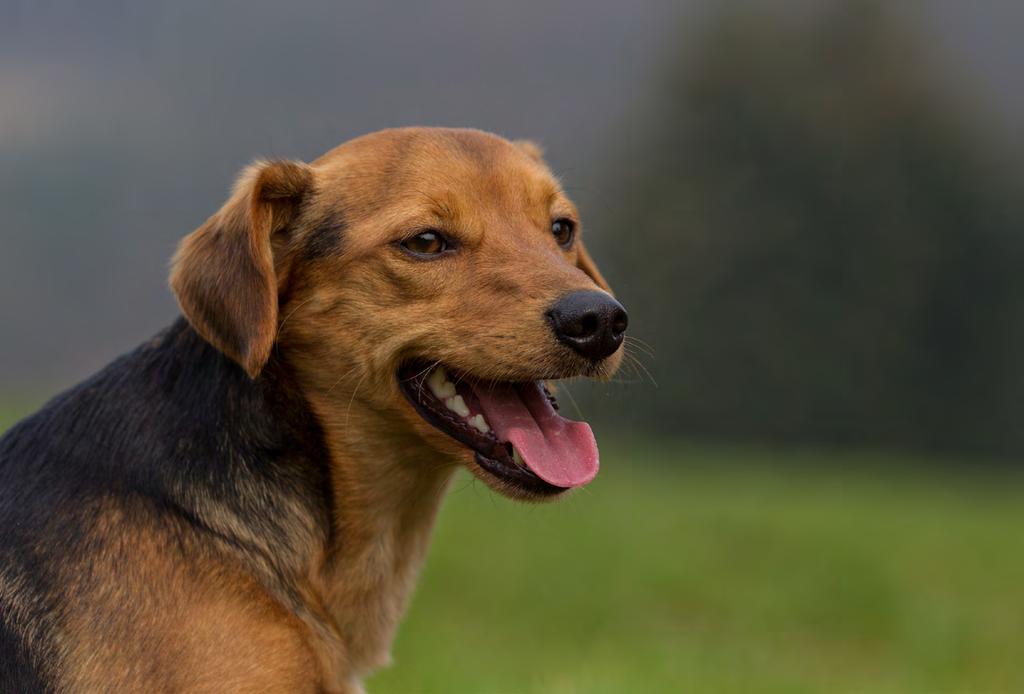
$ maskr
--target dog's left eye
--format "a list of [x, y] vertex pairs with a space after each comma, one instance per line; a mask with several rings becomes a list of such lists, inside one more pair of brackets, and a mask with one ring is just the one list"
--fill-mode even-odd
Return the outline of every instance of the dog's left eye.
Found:
[[450, 247], [444, 237], [439, 233], [435, 231], [425, 231], [405, 240], [401, 242], [402, 247], [416, 255], [427, 256], [436, 255], [442, 253]]
[[562, 218], [552, 222], [552, 232], [558, 244], [566, 249], [573, 241], [575, 228], [575, 224], [570, 220]]

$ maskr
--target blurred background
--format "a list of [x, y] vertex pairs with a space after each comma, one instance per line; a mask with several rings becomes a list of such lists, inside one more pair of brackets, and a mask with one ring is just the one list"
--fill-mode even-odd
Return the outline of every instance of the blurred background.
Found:
[[164, 280], [174, 244], [220, 206], [237, 171], [257, 156], [311, 159], [346, 139], [378, 128], [411, 124], [469, 126], [537, 140], [583, 213], [588, 243], [631, 315], [631, 359], [614, 383], [569, 386], [570, 406], [592, 420], [602, 445], [603, 473], [590, 488], [560, 505], [524, 508], [497, 498], [467, 477], [456, 482], [390, 668], [369, 683], [373, 692], [1024, 692], [1024, 477], [1024, 131], [1024, 4], [1016, 2], [636, 0], [400, 3], [0, 0], [0, 429], [169, 323], [178, 312]]

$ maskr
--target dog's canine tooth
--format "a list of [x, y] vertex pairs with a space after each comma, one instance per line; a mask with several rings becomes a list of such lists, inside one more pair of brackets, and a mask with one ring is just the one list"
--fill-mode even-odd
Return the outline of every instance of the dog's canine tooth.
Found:
[[512, 446], [512, 458], [515, 463], [520, 466], [525, 467], [525, 463], [522, 458], [519, 452]]
[[456, 389], [453, 383], [449, 380], [446, 372], [443, 366], [439, 366], [430, 373], [427, 383], [430, 390], [440, 400], [444, 401], [456, 395]]
[[447, 408], [455, 412], [462, 417], [468, 417], [470, 411], [461, 395], [455, 395], [445, 400], [444, 402]]
[[490, 427], [484, 418], [482, 414], [478, 414], [468, 420], [470, 424], [481, 432], [486, 434], [491, 431]]

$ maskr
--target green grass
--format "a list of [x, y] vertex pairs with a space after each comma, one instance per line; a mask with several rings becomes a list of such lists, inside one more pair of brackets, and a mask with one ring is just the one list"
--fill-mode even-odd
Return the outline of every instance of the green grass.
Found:
[[39, 406], [38, 398], [34, 398], [18, 397], [19, 398], [0, 398], [0, 435], [2, 435], [8, 428], [22, 417], [31, 412], [34, 408]]
[[466, 479], [456, 484], [443, 512], [425, 571], [396, 644], [394, 665], [368, 682], [373, 694], [420, 692], [600, 693], [605, 692], [867, 693], [1024, 692], [1024, 481], [1009, 474], [969, 478], [896, 459], [692, 448], [629, 450], [607, 451], [602, 473], [591, 488], [558, 505], [524, 506], [502, 500]]
[[[371, 694], [449, 693], [590, 694], [634, 692], [923, 694], [1024, 692], [1024, 478], [1008, 472], [967, 474], [913, 460], [828, 453], [787, 453], [768, 450], [628, 445], [604, 448], [602, 473], [591, 487], [556, 505], [526, 506], [500, 499], [466, 476], [457, 480], [443, 510], [425, 570], [395, 646], [395, 664], [369, 681]], [[19, 412], [0, 407], [0, 431]]]

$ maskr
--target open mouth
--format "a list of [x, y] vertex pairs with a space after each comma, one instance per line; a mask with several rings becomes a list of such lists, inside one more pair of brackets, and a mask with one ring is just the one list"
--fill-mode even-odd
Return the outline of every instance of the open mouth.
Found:
[[505, 484], [535, 495], [552, 496], [590, 482], [597, 473], [599, 464], [596, 442], [588, 424], [569, 420], [559, 415], [556, 401], [541, 381], [519, 382], [483, 382], [468, 376], [450, 373], [441, 365], [427, 366], [422, 363], [409, 363], [400, 368], [398, 376], [401, 390], [416, 410], [427, 422], [474, 451], [477, 464], [485, 471]]

